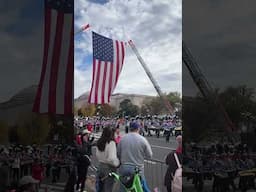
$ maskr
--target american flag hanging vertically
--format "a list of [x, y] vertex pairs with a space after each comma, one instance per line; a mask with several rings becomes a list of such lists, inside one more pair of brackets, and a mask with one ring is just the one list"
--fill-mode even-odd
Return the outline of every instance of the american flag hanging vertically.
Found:
[[111, 94], [113, 93], [117, 83], [119, 76], [121, 72], [124, 60], [125, 52], [125, 43], [120, 41], [110, 39], [98, 34], [94, 32], [92, 33], [93, 41], [93, 73], [91, 89], [90, 94], [88, 99], [88, 103], [100, 104], [109, 103]]
[[40, 81], [39, 84], [36, 97], [34, 102], [33, 111], [38, 113], [61, 114], [69, 115], [73, 113], [73, 85], [74, 63], [73, 55], [74, 49], [74, 28], [73, 24], [74, 18], [74, 0], [45, 0], [45, 15], [44, 38], [44, 49], [43, 62]]

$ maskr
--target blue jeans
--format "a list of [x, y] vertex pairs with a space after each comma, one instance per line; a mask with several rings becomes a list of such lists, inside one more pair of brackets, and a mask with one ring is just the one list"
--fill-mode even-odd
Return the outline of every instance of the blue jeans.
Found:
[[116, 168], [109, 166], [110, 165], [100, 163], [97, 171], [96, 180], [96, 192], [103, 192], [112, 191], [113, 186], [114, 182], [114, 179], [110, 177], [107, 177], [109, 173], [114, 172], [116, 172]]
[[[120, 175], [122, 175], [133, 174], [135, 171], [135, 166], [131, 165], [121, 165], [119, 171]], [[150, 192], [150, 190], [146, 181], [144, 174], [141, 174], [141, 181], [142, 187], [144, 192]], [[125, 192], [125, 189], [122, 185], [120, 188], [120, 192]]]

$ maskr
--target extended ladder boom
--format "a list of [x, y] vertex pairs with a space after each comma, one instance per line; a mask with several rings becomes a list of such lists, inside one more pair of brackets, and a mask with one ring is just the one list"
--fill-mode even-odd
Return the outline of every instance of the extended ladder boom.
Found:
[[188, 69], [192, 78], [202, 94], [205, 98], [213, 102], [217, 106], [220, 111], [224, 116], [228, 129], [228, 131], [234, 130], [235, 128], [227, 113], [215, 94], [212, 88], [205, 77], [204, 76], [199, 67], [197, 63], [187, 47], [186, 46], [184, 42], [182, 42], [182, 59], [184, 63]]
[[128, 42], [130, 46], [134, 52], [137, 57], [139, 61], [143, 67], [145, 71], [152, 83], [158, 94], [165, 104], [166, 108], [170, 111], [171, 115], [174, 111], [173, 108], [169, 102], [166, 97], [162, 92], [160, 88], [160, 87], [156, 81], [153, 77], [149, 69], [144, 61], [140, 55], [137, 49], [132, 41], [133, 40], [129, 40]]

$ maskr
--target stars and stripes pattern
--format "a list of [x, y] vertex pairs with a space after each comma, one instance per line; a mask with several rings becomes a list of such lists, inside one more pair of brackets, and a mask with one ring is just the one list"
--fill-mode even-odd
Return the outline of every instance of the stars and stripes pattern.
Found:
[[34, 102], [33, 111], [38, 113], [63, 114], [73, 114], [73, 98], [74, 56], [73, 58], [74, 50], [74, 22], [74, 0], [45, 0], [45, 7], [44, 46], [43, 61], [40, 81], [38, 87], [37, 94]]
[[93, 73], [91, 89], [89, 94], [88, 103], [101, 104], [109, 103], [112, 92], [113, 93], [123, 66], [125, 53], [125, 42], [110, 39], [94, 32], [92, 32], [93, 44]]

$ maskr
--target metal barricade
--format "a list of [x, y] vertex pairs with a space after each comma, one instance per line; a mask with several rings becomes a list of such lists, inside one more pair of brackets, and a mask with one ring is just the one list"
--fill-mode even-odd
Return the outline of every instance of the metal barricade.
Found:
[[150, 191], [166, 192], [166, 188], [164, 185], [164, 178], [167, 168], [167, 166], [164, 161], [162, 161], [154, 159], [149, 159], [144, 161], [144, 170], [146, 179], [150, 189], [152, 190]]

